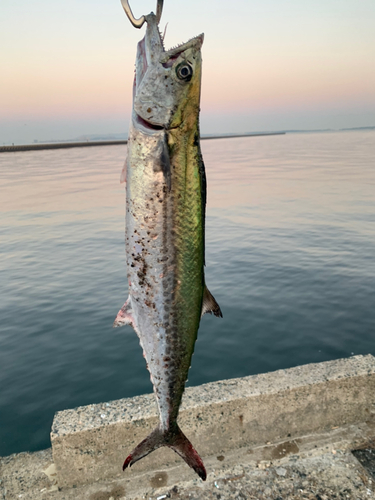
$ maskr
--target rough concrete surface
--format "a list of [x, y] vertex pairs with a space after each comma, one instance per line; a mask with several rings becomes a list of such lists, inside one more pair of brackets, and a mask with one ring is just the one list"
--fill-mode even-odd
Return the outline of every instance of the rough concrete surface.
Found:
[[[195, 500], [323, 500], [340, 499], [361, 500], [375, 498], [374, 478], [375, 440], [375, 359], [371, 356], [357, 356], [349, 359], [304, 366], [262, 375], [204, 385], [187, 391], [180, 424], [202, 455], [209, 476], [205, 483], [171, 450], [158, 450], [129, 469], [121, 471], [122, 462], [127, 453], [158, 422], [152, 396], [145, 396], [99, 405], [94, 405], [57, 413], [52, 434], [53, 450], [21, 454], [0, 458], [0, 499], [103, 500], [162, 500], [166, 499]], [[59, 475], [59, 463], [63, 473]], [[117, 440], [120, 436], [126, 443]]]
[[[323, 430], [336, 426], [365, 421], [375, 409], [375, 358], [369, 355], [314, 364], [247, 377], [222, 381], [186, 389], [179, 417], [179, 424], [202, 457], [222, 454], [227, 451], [245, 447], [258, 446], [268, 441], [272, 442]], [[59, 485], [65, 487], [118, 477], [124, 460], [131, 450], [148, 435], [158, 422], [157, 412], [153, 394], [96, 405], [91, 405], [57, 413], [52, 426], [51, 439], [54, 460], [58, 476]], [[167, 448], [157, 450], [134, 465], [132, 469], [138, 473], [174, 466], [182, 462], [179, 456]]]
[[316, 433], [286, 441], [265, 444], [254, 448], [244, 448], [205, 458], [208, 475], [206, 483], [200, 480], [183, 464], [140, 474], [122, 473], [120, 477], [110, 481], [103, 481], [68, 489], [58, 490], [51, 449], [31, 454], [25, 453], [0, 459], [0, 498], [7, 500], [23, 499], [28, 500], [160, 500], [168, 499], [181, 500], [338, 500], [341, 499], [362, 500], [375, 498], [375, 481], [349, 450], [363, 447], [375, 437], [375, 418], [365, 423], [345, 426], [322, 433]]

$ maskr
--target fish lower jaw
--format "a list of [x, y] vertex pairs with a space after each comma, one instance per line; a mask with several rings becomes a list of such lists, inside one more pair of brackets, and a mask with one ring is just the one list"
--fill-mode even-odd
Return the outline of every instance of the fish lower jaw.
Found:
[[133, 115], [133, 120], [135, 123], [136, 127], [147, 133], [154, 133], [165, 129], [164, 127], [159, 125], [153, 124], [150, 122], [144, 119], [139, 115], [135, 112]]

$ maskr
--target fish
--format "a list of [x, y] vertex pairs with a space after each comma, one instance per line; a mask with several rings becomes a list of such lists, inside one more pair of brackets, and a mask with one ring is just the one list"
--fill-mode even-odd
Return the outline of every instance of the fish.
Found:
[[126, 228], [125, 235], [129, 296], [115, 318], [114, 327], [131, 325], [138, 335], [149, 372], [159, 412], [159, 425], [129, 454], [123, 465], [123, 470], [163, 445], [172, 448], [204, 481], [207, 475], [202, 459], [178, 425], [177, 419], [202, 315], [208, 312], [222, 318], [222, 310], [205, 284], [205, 248], [206, 174], [200, 147], [199, 119], [202, 63], [201, 51], [204, 35], [200, 35], [174, 48], [165, 50], [163, 37], [158, 30], [158, 16], [152, 13], [143, 17], [147, 25], [145, 37], [138, 43], [133, 91], [133, 105], [127, 145], [127, 155], [121, 180], [126, 180]]

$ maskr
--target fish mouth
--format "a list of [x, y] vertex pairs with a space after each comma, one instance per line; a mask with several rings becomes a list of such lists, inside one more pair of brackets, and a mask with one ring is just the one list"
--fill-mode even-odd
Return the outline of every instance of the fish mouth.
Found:
[[[139, 129], [150, 135], [162, 130], [166, 130], [170, 128], [170, 123], [172, 119], [172, 109], [169, 109], [168, 103], [161, 102], [157, 92], [154, 93], [152, 78], [155, 75], [163, 74], [166, 79], [172, 68], [184, 52], [193, 47], [199, 50], [203, 42], [204, 37], [203, 33], [177, 46], [167, 50], [164, 47], [164, 38], [160, 33], [153, 14], [147, 21], [147, 29], [144, 38], [138, 43], [137, 50], [136, 65], [133, 90], [133, 124]], [[150, 78], [146, 77], [150, 73]]]
[[[204, 35], [203, 33], [190, 39], [186, 42], [166, 50], [164, 46], [164, 39], [157, 28], [156, 33], [157, 40], [156, 44], [159, 48], [159, 63], [165, 68], [171, 68], [180, 55], [188, 49], [194, 46], [198, 48], [202, 46], [204, 39]], [[134, 94], [137, 91], [149, 67], [148, 59], [152, 58], [149, 45], [146, 40], [147, 36], [147, 31], [144, 37], [138, 44], [137, 51], [136, 73], [134, 80]]]
[[[137, 54], [136, 69], [134, 78], [133, 93], [133, 104], [136, 97], [138, 88], [139, 88], [149, 66], [147, 61], [146, 48], [146, 35], [138, 44]], [[140, 116], [133, 108], [133, 123], [140, 129], [149, 134], [165, 129], [160, 125], [154, 124]]]
[[156, 125], [144, 119], [138, 114], [134, 111], [133, 117], [133, 121], [137, 124], [138, 128], [145, 129], [143, 130], [149, 132], [153, 133], [157, 131], [164, 130], [165, 130], [165, 126]]
[[204, 41], [204, 34], [203, 33], [191, 38], [186, 42], [180, 44], [167, 50], [163, 49], [163, 55], [161, 61], [164, 67], [168, 67], [172, 66], [174, 61], [184, 52], [188, 49], [192, 47], [200, 48]]
[[137, 52], [138, 52], [137, 56], [136, 67], [134, 82], [134, 91], [136, 91], [142, 81], [144, 76], [147, 71], [148, 67], [146, 52], [146, 36], [138, 44]]

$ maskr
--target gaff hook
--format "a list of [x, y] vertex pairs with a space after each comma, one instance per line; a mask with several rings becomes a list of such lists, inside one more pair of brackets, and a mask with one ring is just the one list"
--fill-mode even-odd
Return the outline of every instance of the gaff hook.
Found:
[[[137, 28], [141, 28], [146, 20], [145, 16], [142, 16], [138, 19], [135, 18], [133, 14], [129, 5], [129, 1], [127, 0], [121, 0], [122, 5], [129, 19], [133, 26]], [[159, 24], [162, 13], [163, 4], [163, 0], [157, 0], [157, 7], [156, 16], [157, 24]]]

